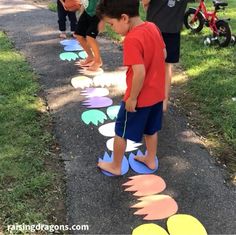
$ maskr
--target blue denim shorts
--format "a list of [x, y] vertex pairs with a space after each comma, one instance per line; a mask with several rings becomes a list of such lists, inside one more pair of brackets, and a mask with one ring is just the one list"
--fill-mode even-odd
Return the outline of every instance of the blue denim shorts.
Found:
[[162, 125], [163, 107], [163, 102], [160, 102], [151, 106], [139, 108], [136, 108], [136, 112], [127, 112], [125, 108], [125, 101], [124, 103], [122, 100], [120, 109], [117, 118], [115, 128], [115, 132], [117, 136], [137, 142], [141, 142], [143, 135], [152, 135], [161, 130]]

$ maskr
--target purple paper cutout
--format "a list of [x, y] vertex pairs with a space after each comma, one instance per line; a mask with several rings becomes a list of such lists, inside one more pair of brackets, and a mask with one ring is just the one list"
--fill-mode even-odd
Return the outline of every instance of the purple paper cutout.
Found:
[[129, 162], [130, 166], [134, 172], [135, 171], [136, 173], [143, 174], [151, 174], [157, 171], [158, 167], [158, 160], [156, 156], [155, 158], [156, 168], [153, 170], [147, 167], [145, 164], [138, 161], [133, 158], [137, 155], [140, 156], [144, 156], [144, 155], [139, 149], [137, 153], [135, 156], [132, 152], [129, 156]]
[[94, 97], [90, 98], [86, 100], [81, 104], [88, 107], [86, 108], [99, 108], [111, 106], [113, 102], [112, 99], [111, 99], [107, 97]]
[[90, 87], [92, 88], [86, 88], [86, 89], [81, 91], [81, 95], [83, 95], [89, 98], [96, 97], [103, 97], [109, 94], [109, 90], [105, 88], [94, 88]]
[[[129, 169], [129, 163], [126, 157], [124, 156], [122, 161], [121, 168], [121, 175], [123, 175], [127, 173]], [[113, 160], [113, 152], [111, 156], [109, 156], [109, 155], [106, 151], [104, 155], [102, 160], [102, 158], [99, 158], [99, 162], [103, 162], [101, 161], [108, 162], [112, 162]], [[106, 171], [102, 170], [101, 171], [102, 173], [107, 176], [116, 176]]]

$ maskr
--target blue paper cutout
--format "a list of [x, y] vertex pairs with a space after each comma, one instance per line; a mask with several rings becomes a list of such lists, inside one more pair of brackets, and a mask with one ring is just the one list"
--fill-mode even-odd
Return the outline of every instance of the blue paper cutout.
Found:
[[67, 39], [60, 41], [60, 44], [64, 46], [75, 45], [79, 45], [79, 42], [75, 39]]
[[[123, 175], [127, 173], [129, 169], [129, 163], [126, 157], [124, 156], [122, 161], [121, 168], [121, 175]], [[102, 158], [99, 158], [99, 162], [112, 162], [113, 160], [113, 152], [111, 156], [108, 156], [110, 155], [106, 152], [105, 152], [102, 160]], [[102, 173], [107, 176], [116, 176], [106, 171], [102, 170], [101, 171]]]
[[138, 161], [133, 158], [137, 155], [138, 156], [142, 156], [144, 155], [139, 149], [137, 153], [135, 156], [132, 152], [129, 156], [129, 162], [130, 166], [134, 172], [135, 171], [136, 173], [143, 174], [151, 174], [157, 171], [158, 167], [158, 159], [159, 158], [155, 157], [156, 169], [153, 170], [147, 167], [145, 164]]
[[73, 44], [75, 45], [68, 45], [64, 47], [64, 51], [72, 51], [70, 52], [76, 51], [80, 51], [84, 49], [78, 44], [79, 45]]

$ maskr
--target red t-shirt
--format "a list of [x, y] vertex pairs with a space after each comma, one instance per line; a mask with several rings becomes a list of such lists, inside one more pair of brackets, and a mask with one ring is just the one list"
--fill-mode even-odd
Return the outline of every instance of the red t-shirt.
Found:
[[131, 88], [132, 84], [133, 74], [132, 65], [144, 64], [146, 72], [146, 75], [144, 81], [143, 86], [138, 96], [137, 101], [137, 107], [143, 107], [150, 106], [159, 102], [163, 101], [165, 97], [165, 62], [164, 51], [165, 45], [160, 32], [156, 25], [150, 22], [146, 22], [142, 24], [133, 28], [126, 36], [124, 40], [123, 47], [124, 47], [123, 60], [125, 66], [128, 66], [126, 77], [127, 88], [124, 97], [124, 101], [126, 101], [130, 95]]

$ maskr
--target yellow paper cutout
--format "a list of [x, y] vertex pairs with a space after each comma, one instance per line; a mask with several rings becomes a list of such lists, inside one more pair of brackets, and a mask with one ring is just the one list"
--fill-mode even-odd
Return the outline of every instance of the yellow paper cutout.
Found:
[[155, 224], [151, 223], [149, 224], [144, 224], [137, 227], [133, 230], [132, 235], [168, 235], [168, 232], [167, 234], [166, 230], [159, 226]]
[[207, 235], [207, 233], [204, 227], [197, 219], [192, 216], [185, 214], [179, 214], [172, 216], [168, 219], [167, 223], [167, 227], [170, 235]]

